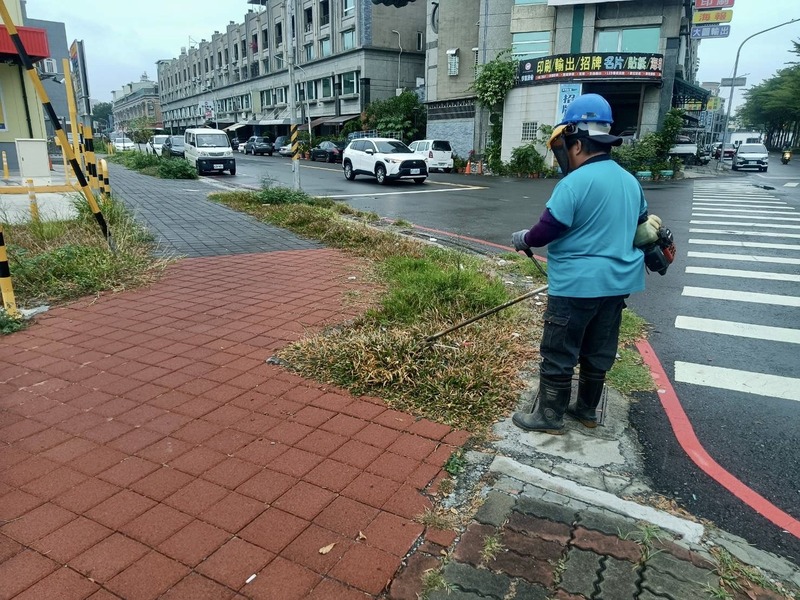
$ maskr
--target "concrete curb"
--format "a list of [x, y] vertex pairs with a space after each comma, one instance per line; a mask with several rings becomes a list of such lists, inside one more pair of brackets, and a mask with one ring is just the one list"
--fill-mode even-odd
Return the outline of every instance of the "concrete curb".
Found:
[[498, 456], [492, 461], [489, 470], [580, 501], [592, 506], [604, 508], [621, 515], [648, 522], [677, 535], [692, 544], [700, 544], [705, 534], [705, 528], [700, 524], [677, 517], [665, 512], [621, 499], [607, 492], [586, 486], [554, 476], [534, 467], [525, 465], [506, 457]]

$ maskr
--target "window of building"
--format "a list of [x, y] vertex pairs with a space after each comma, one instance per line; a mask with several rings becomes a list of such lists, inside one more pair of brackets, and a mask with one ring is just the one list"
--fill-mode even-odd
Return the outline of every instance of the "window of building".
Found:
[[512, 34], [512, 56], [514, 60], [524, 60], [549, 55], [551, 46], [551, 35], [548, 30], [547, 32], [529, 32]]
[[226, 47], [226, 49], [224, 49], [224, 64], [228, 65], [230, 61], [229, 58], [229, 51]]
[[355, 4], [355, 0], [342, 0], [343, 14], [345, 16], [351, 16], [354, 14]]
[[262, 73], [267, 75], [270, 71], [270, 64], [269, 59], [264, 59], [262, 62]]
[[457, 76], [459, 72], [459, 62], [458, 49], [447, 49], [447, 70], [448, 76]]
[[514, 0], [514, 3], [517, 5], [543, 4], [547, 4], [547, 0]]
[[329, 0], [321, 0], [319, 5], [320, 19], [320, 26], [324, 26], [329, 24], [330, 20], [330, 15]]
[[358, 72], [354, 71], [341, 74], [342, 94], [346, 95], [349, 94], [354, 94], [358, 93]]
[[254, 54], [258, 52], [259, 50], [258, 39], [258, 35], [257, 33], [253, 33], [251, 37], [251, 49]]
[[275, 68], [279, 70], [285, 68], [283, 56], [283, 53], [279, 53], [275, 55]]
[[268, 28], [267, 30], [266, 28], [262, 30], [262, 49], [266, 50], [267, 49], [269, 48], [269, 39]]
[[44, 73], [57, 73], [57, 62], [53, 59], [49, 58], [42, 61], [42, 69]]
[[660, 44], [660, 28], [656, 27], [654, 28], [637, 28], [597, 31], [595, 41], [595, 50], [599, 52], [658, 52]]
[[329, 98], [333, 97], [333, 90], [332, 81], [330, 77], [321, 79], [321, 98]]
[[[209, 63], [208, 58], [205, 58], [204, 61], [204, 71], [207, 72], [208, 72], [209, 68]], [[184, 73], [184, 79], [185, 77], [185, 71]]]
[[239, 57], [238, 44], [234, 44], [233, 47], [234, 61], [238, 61]]
[[272, 106], [273, 102], [272, 90], [261, 90], [260, 94], [261, 106], [266, 107]]
[[342, 50], [347, 50], [351, 49], [355, 47], [355, 30], [350, 30], [342, 33]]
[[324, 39], [320, 41], [320, 57], [326, 57], [331, 55], [331, 42], [329, 38], [328, 39]]
[[275, 89], [276, 97], [276, 104], [286, 104], [286, 88], [282, 87]]
[[243, 40], [241, 40], [241, 54], [243, 59], [246, 59], [247, 55], [247, 51], [246, 42], [243, 38]]
[[304, 32], [309, 33], [313, 31], [313, 11], [312, 7], [307, 7], [304, 12]]
[[283, 42], [283, 40], [282, 23], [276, 23], [275, 28], [275, 41], [276, 45], [281, 45]]
[[308, 81], [305, 85], [306, 93], [306, 98], [309, 100], [315, 100], [317, 97], [316, 82], [312, 81]]
[[255, 60], [250, 64], [250, 77], [255, 77], [259, 76], [259, 72], [260, 68], [259, 61]]
[[417, 32], [416, 39], [416, 47], [417, 51], [422, 51], [423, 49], [424, 37], [422, 32]]
[[538, 122], [523, 122], [521, 130], [521, 141], [535, 141], [538, 129]]
[[222, 55], [221, 51], [218, 51], [217, 56], [217, 65], [221, 67], [223, 63], [222, 62]]

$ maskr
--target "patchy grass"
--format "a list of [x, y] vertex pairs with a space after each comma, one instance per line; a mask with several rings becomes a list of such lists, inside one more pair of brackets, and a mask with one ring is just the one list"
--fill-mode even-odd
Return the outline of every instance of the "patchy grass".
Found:
[[754, 585], [769, 590], [786, 598], [797, 598], [798, 589], [789, 590], [767, 578], [760, 569], [742, 564], [723, 547], [717, 546], [710, 550], [716, 562], [715, 572], [719, 575], [721, 585], [717, 588], [710, 587], [708, 591], [716, 598], [730, 598], [734, 596], [726, 591], [741, 592], [749, 597], [757, 597], [750, 592]]
[[421, 597], [423, 600], [429, 598], [430, 594], [436, 591], [441, 591], [449, 594], [451, 590], [450, 584], [446, 581], [442, 572], [441, 567], [437, 569], [429, 569], [424, 572], [422, 576], [422, 584]]
[[78, 212], [77, 219], [71, 220], [5, 226], [9, 263], [16, 298], [21, 307], [45, 303], [53, 304], [104, 291], [119, 291], [148, 284], [159, 276], [168, 261], [154, 258], [152, 236], [137, 224], [120, 203], [111, 199], [102, 203], [101, 208], [117, 245], [117, 253], [111, 252], [85, 200], [78, 196], [72, 200]]
[[610, 385], [624, 394], [629, 394], [639, 391], [650, 391], [656, 388], [648, 367], [644, 363], [638, 352], [633, 348], [633, 344], [646, 336], [647, 323], [640, 317], [628, 309], [624, 309], [621, 323], [618, 357], [607, 376]]
[[500, 540], [499, 534], [494, 534], [485, 537], [483, 547], [481, 551], [481, 557], [484, 562], [491, 562], [504, 548]]
[[108, 156], [107, 160], [124, 166], [128, 168], [150, 176], [165, 179], [198, 179], [197, 171], [186, 160], [176, 157], [163, 157], [138, 151], [120, 152]]
[[[537, 358], [539, 325], [533, 302], [509, 308], [457, 331], [429, 345], [424, 338], [508, 300], [513, 296], [543, 283], [544, 278], [529, 258], [512, 253], [486, 260], [439, 248], [395, 233], [397, 222], [381, 227], [377, 214], [360, 212], [326, 198], [315, 198], [294, 190], [267, 184], [262, 190], [213, 193], [211, 199], [360, 258], [367, 280], [375, 285], [377, 297], [363, 315], [345, 327], [335, 327], [313, 334], [282, 349], [278, 355], [289, 367], [309, 377], [348, 389], [353, 393], [381, 397], [394, 408], [425, 416], [438, 422], [480, 433], [517, 404], [521, 382], [519, 371]], [[648, 374], [625, 353], [618, 370], [625, 391], [653, 387]], [[633, 339], [644, 330], [643, 322], [626, 314], [624, 340]]]
[[0, 307], [0, 334], [10, 334], [19, 331], [25, 327], [25, 322], [23, 318], [16, 314], [10, 314], [4, 307]]

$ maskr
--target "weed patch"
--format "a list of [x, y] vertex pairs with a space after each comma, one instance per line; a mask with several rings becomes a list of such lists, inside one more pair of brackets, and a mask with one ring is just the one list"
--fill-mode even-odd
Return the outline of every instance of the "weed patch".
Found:
[[107, 157], [107, 161], [119, 164], [143, 174], [164, 179], [197, 179], [197, 172], [186, 160], [176, 157], [159, 157], [155, 155], [136, 151], [129, 151], [116, 153]]
[[146, 284], [158, 277], [167, 262], [152, 257], [153, 244], [151, 235], [140, 227], [117, 201], [107, 200], [101, 204], [101, 209], [117, 244], [117, 253], [110, 251], [86, 202], [80, 197], [72, 201], [79, 214], [75, 220], [22, 225], [7, 225], [7, 232], [9, 264], [16, 297], [21, 306], [43, 303], [56, 303], [108, 290], [117, 291]]
[[0, 334], [9, 334], [23, 329], [25, 325], [25, 321], [20, 316], [11, 314], [4, 308], [0, 306]]

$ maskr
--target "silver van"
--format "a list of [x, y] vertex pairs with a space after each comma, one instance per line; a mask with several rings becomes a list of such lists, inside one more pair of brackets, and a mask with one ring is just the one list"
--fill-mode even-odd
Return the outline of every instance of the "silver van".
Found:
[[409, 147], [413, 152], [423, 157], [427, 165], [428, 171], [440, 170], [447, 173], [451, 172], [453, 167], [452, 148], [449, 141], [443, 140], [419, 140], [411, 143]]

